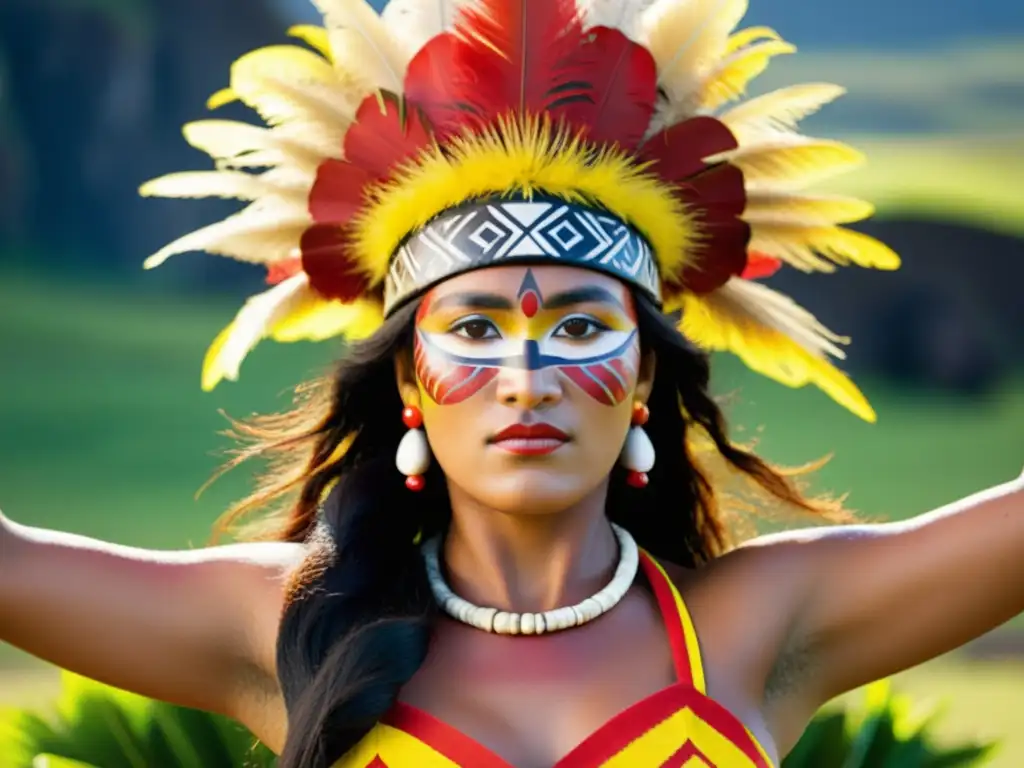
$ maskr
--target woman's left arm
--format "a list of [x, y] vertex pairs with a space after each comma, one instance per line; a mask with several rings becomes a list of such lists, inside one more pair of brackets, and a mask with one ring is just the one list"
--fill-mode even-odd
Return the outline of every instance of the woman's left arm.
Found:
[[772, 560], [771, 569], [785, 574], [788, 595], [780, 596], [783, 606], [791, 606], [787, 647], [800, 649], [803, 669], [801, 698], [814, 707], [838, 694], [927, 661], [993, 629], [1024, 610], [1024, 475], [1016, 480], [989, 489], [932, 512], [904, 522], [795, 532], [768, 537], [752, 543]]

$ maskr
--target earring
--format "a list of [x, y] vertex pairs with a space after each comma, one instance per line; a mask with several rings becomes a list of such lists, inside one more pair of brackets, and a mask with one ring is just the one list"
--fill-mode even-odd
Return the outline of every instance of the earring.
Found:
[[422, 430], [423, 416], [418, 407], [410, 406], [404, 408], [402, 414], [402, 421], [408, 429], [398, 447], [396, 457], [396, 466], [401, 473], [406, 476], [405, 484], [410, 491], [422, 491], [425, 485], [424, 475], [430, 464], [430, 449], [425, 434]]
[[627, 435], [620, 459], [623, 466], [628, 470], [627, 481], [632, 487], [641, 488], [648, 486], [649, 479], [647, 474], [655, 463], [655, 451], [650, 439], [642, 428], [647, 422], [649, 418], [649, 410], [645, 403], [634, 403], [630, 430]]

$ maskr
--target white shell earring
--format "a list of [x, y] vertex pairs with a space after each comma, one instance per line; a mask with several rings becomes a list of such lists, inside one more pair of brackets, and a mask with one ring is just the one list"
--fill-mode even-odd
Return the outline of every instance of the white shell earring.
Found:
[[632, 425], [628, 433], [620, 458], [620, 463], [628, 470], [627, 481], [631, 486], [638, 488], [647, 487], [649, 480], [647, 473], [653, 468], [655, 461], [655, 448], [643, 428], [649, 418], [649, 411], [646, 405], [642, 403], [635, 403], [632, 416]]
[[425, 434], [422, 429], [423, 419], [421, 411], [416, 407], [411, 406], [404, 408], [402, 415], [403, 422], [408, 429], [399, 444], [396, 455], [396, 465], [399, 471], [406, 477], [405, 484], [412, 491], [421, 491], [425, 486], [425, 480], [424, 475], [430, 465], [430, 449]]

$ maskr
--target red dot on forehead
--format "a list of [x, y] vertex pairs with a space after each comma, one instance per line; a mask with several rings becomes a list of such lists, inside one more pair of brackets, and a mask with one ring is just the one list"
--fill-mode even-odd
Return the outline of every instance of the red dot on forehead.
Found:
[[532, 290], [524, 293], [520, 299], [520, 306], [523, 313], [529, 318], [534, 317], [539, 309], [539, 299], [536, 293]]

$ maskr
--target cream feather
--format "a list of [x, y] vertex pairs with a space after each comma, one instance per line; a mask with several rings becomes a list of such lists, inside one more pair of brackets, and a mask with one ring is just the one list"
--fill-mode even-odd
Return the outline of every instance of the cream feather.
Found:
[[809, 224], [805, 225], [794, 223], [789, 218], [775, 219], [769, 216], [745, 216], [751, 224], [752, 232], [750, 248], [783, 259], [788, 263], [805, 271], [834, 271], [829, 262], [843, 266], [853, 264], [861, 267], [888, 270], [899, 269], [900, 258], [891, 248], [867, 235], [840, 227]]
[[222, 379], [237, 380], [242, 362], [249, 353], [258, 343], [269, 335], [274, 325], [309, 299], [313, 293], [305, 273], [299, 273], [274, 287], [247, 300], [232, 322], [215, 340], [208, 351], [203, 365], [202, 388], [207, 391], [213, 389]]
[[381, 89], [398, 94], [402, 94], [405, 70], [408, 60], [403, 50], [375, 10], [364, 0], [312, 0], [323, 15], [330, 42], [335, 69], [371, 89]]
[[266, 197], [274, 197], [291, 204], [300, 210], [306, 207], [306, 202], [313, 180], [310, 175], [297, 172], [293, 169], [275, 169], [262, 174], [254, 174], [231, 170], [180, 172], [166, 175], [143, 184], [138, 192], [145, 197], [184, 198], [204, 198], [215, 197], [253, 201]]
[[828, 356], [843, 358], [843, 352], [837, 345], [849, 341], [829, 330], [810, 313], [788, 298], [763, 285], [734, 277], [721, 288], [705, 296], [686, 294], [683, 299], [681, 331], [697, 344], [711, 350], [730, 351], [737, 355], [753, 370], [791, 387], [815, 384], [838, 402], [866, 420], [875, 421], [875, 413], [863, 395], [849, 379], [829, 362]]
[[726, 52], [729, 36], [746, 13], [748, 0], [656, 0], [643, 14], [639, 22], [639, 41], [650, 50], [658, 69], [658, 84], [665, 97], [653, 119], [649, 134], [692, 115], [699, 105], [698, 96], [705, 76]]
[[452, 28], [459, 10], [474, 4], [475, 0], [390, 0], [381, 13], [381, 19], [390, 31], [403, 53], [403, 70], [428, 40]]
[[772, 216], [776, 220], [787, 219], [800, 224], [830, 225], [860, 221], [873, 215], [874, 208], [870, 203], [854, 198], [836, 195], [817, 194], [813, 195], [797, 193], [783, 190], [753, 190], [748, 193], [743, 218], [750, 221], [752, 216]]
[[308, 126], [301, 122], [292, 122], [272, 129], [229, 120], [203, 120], [186, 124], [183, 130], [186, 140], [190, 145], [206, 153], [220, 165], [234, 167], [262, 167], [287, 164], [305, 168], [316, 167], [327, 157], [340, 158], [343, 130], [335, 131], [336, 137], [318, 125]]
[[706, 162], [727, 162], [738, 167], [743, 171], [748, 187], [768, 182], [778, 189], [791, 189], [808, 185], [854, 168], [862, 164], [865, 158], [861, 152], [841, 142], [806, 137], [793, 134], [781, 134], [707, 158]]
[[313, 25], [295, 25], [288, 30], [288, 35], [302, 40], [312, 47], [325, 58], [332, 59], [333, 55], [330, 45], [329, 37], [326, 29]]
[[719, 119], [732, 131], [741, 144], [749, 143], [762, 134], [794, 131], [800, 121], [845, 94], [846, 89], [839, 86], [825, 83], [810, 83], [787, 87], [775, 90], [737, 105], [722, 114]]
[[260, 200], [231, 217], [194, 231], [172, 242], [148, 258], [143, 264], [147, 270], [161, 265], [171, 256], [192, 251], [203, 251], [252, 263], [267, 264], [288, 258], [299, 245], [302, 234], [311, 222], [308, 213], [300, 214], [287, 204], [275, 206]]

